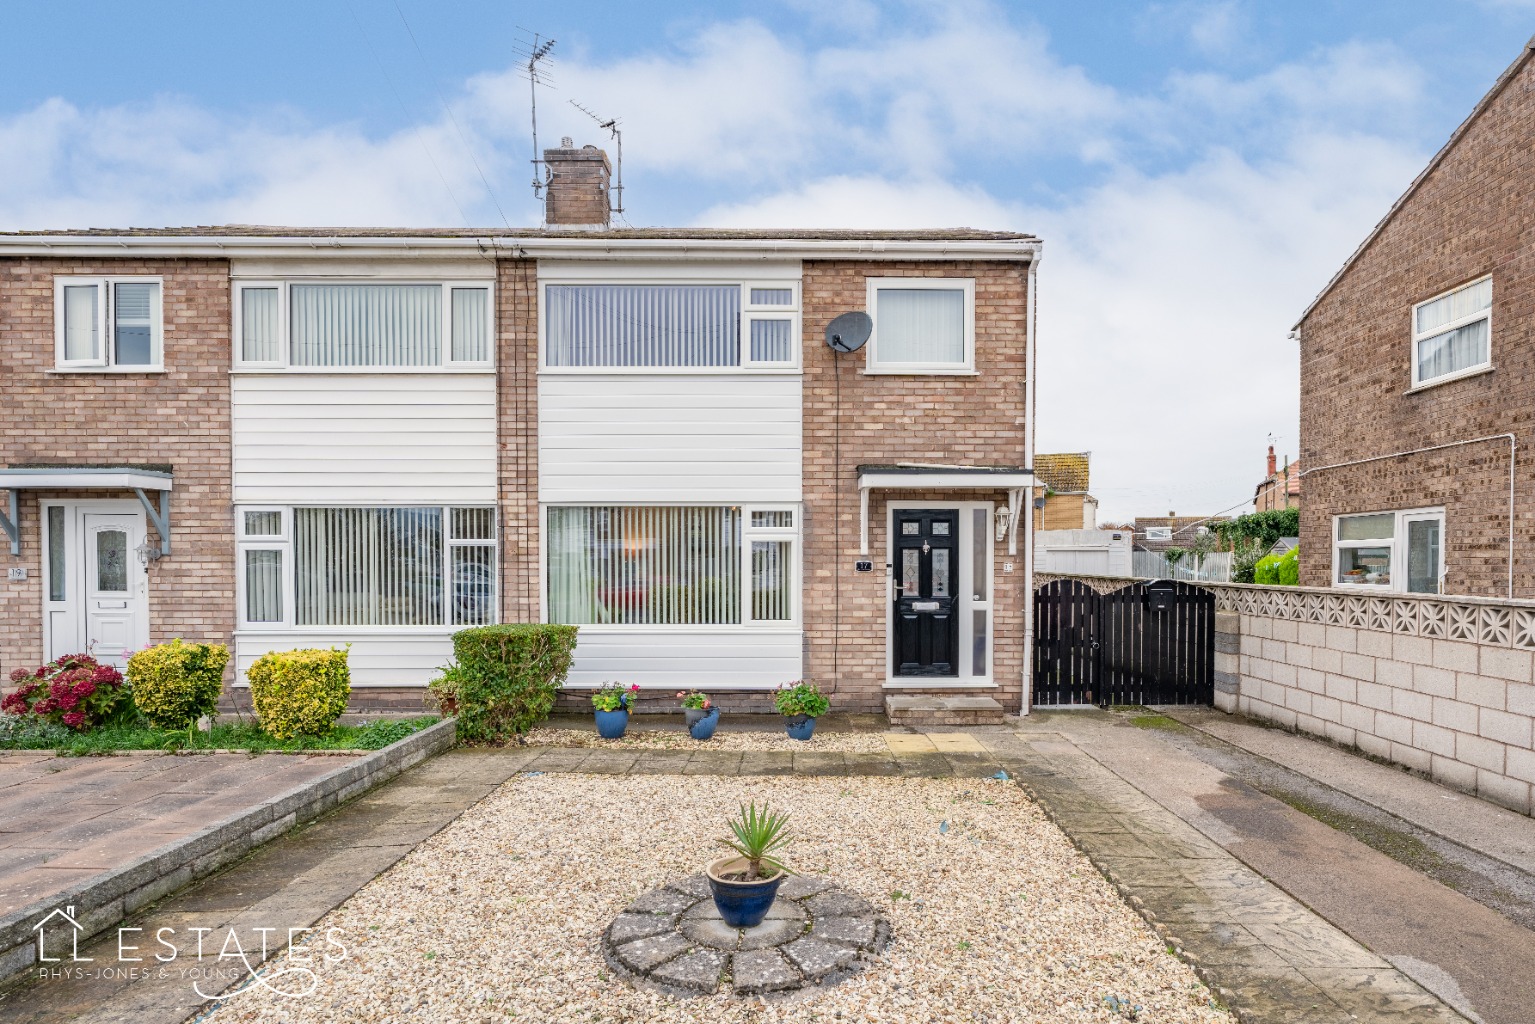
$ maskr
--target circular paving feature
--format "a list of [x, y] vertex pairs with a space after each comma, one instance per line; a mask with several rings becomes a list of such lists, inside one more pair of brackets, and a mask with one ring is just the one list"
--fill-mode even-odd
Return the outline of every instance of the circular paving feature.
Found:
[[765, 921], [750, 929], [727, 927], [715, 906], [706, 876], [700, 873], [670, 882], [635, 899], [612, 923], [602, 936], [605, 959], [621, 974], [679, 994], [702, 995], [725, 991], [740, 995], [769, 994], [834, 984], [868, 963], [890, 943], [890, 926], [867, 901], [821, 877], [791, 876], [783, 884]]

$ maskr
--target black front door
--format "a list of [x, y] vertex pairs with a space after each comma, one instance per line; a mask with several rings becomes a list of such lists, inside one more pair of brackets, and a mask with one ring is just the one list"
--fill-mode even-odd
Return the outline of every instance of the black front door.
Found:
[[895, 636], [894, 641], [895, 674], [899, 676], [957, 676], [958, 622], [955, 603], [958, 586], [958, 510], [895, 510], [894, 517]]

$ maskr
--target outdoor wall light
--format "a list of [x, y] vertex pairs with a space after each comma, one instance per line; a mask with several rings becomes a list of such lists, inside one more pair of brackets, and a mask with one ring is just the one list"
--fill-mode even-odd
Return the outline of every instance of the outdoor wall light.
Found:
[[997, 508], [995, 515], [995, 521], [996, 525], [995, 540], [999, 542], [1003, 541], [1007, 536], [1012, 517], [1010, 510], [1006, 508]]

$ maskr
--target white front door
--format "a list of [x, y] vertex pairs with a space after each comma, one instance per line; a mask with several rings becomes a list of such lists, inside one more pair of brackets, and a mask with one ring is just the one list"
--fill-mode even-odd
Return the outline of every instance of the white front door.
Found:
[[137, 550], [145, 539], [146, 528], [143, 514], [80, 511], [79, 548], [82, 584], [77, 590], [80, 601], [75, 613], [79, 618], [86, 651], [101, 662], [125, 668], [127, 653], [147, 644], [147, 570]]

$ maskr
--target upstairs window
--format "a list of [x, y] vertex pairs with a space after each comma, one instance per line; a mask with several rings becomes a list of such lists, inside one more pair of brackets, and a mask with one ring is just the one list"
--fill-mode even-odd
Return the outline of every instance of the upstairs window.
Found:
[[791, 368], [798, 364], [799, 337], [798, 290], [793, 284], [724, 284], [708, 283], [629, 284], [595, 283], [546, 284], [544, 288], [544, 367], [559, 370], [609, 370], [613, 369], [703, 371], [743, 368]]
[[160, 279], [139, 278], [57, 278], [55, 284], [56, 366], [61, 369], [88, 370], [159, 371], [163, 366], [163, 324]]
[[271, 282], [242, 284], [237, 288], [236, 348], [239, 365], [246, 368], [278, 368], [362, 370], [377, 369], [485, 368], [491, 365], [492, 318], [488, 283]]
[[868, 307], [875, 329], [868, 345], [866, 372], [900, 374], [966, 374], [975, 372], [974, 331], [974, 280], [919, 278], [913, 279], [877, 278], [868, 280]]
[[1413, 386], [1419, 386], [1459, 377], [1490, 367], [1490, 326], [1492, 299], [1492, 279], [1488, 277], [1419, 304], [1413, 309]]

